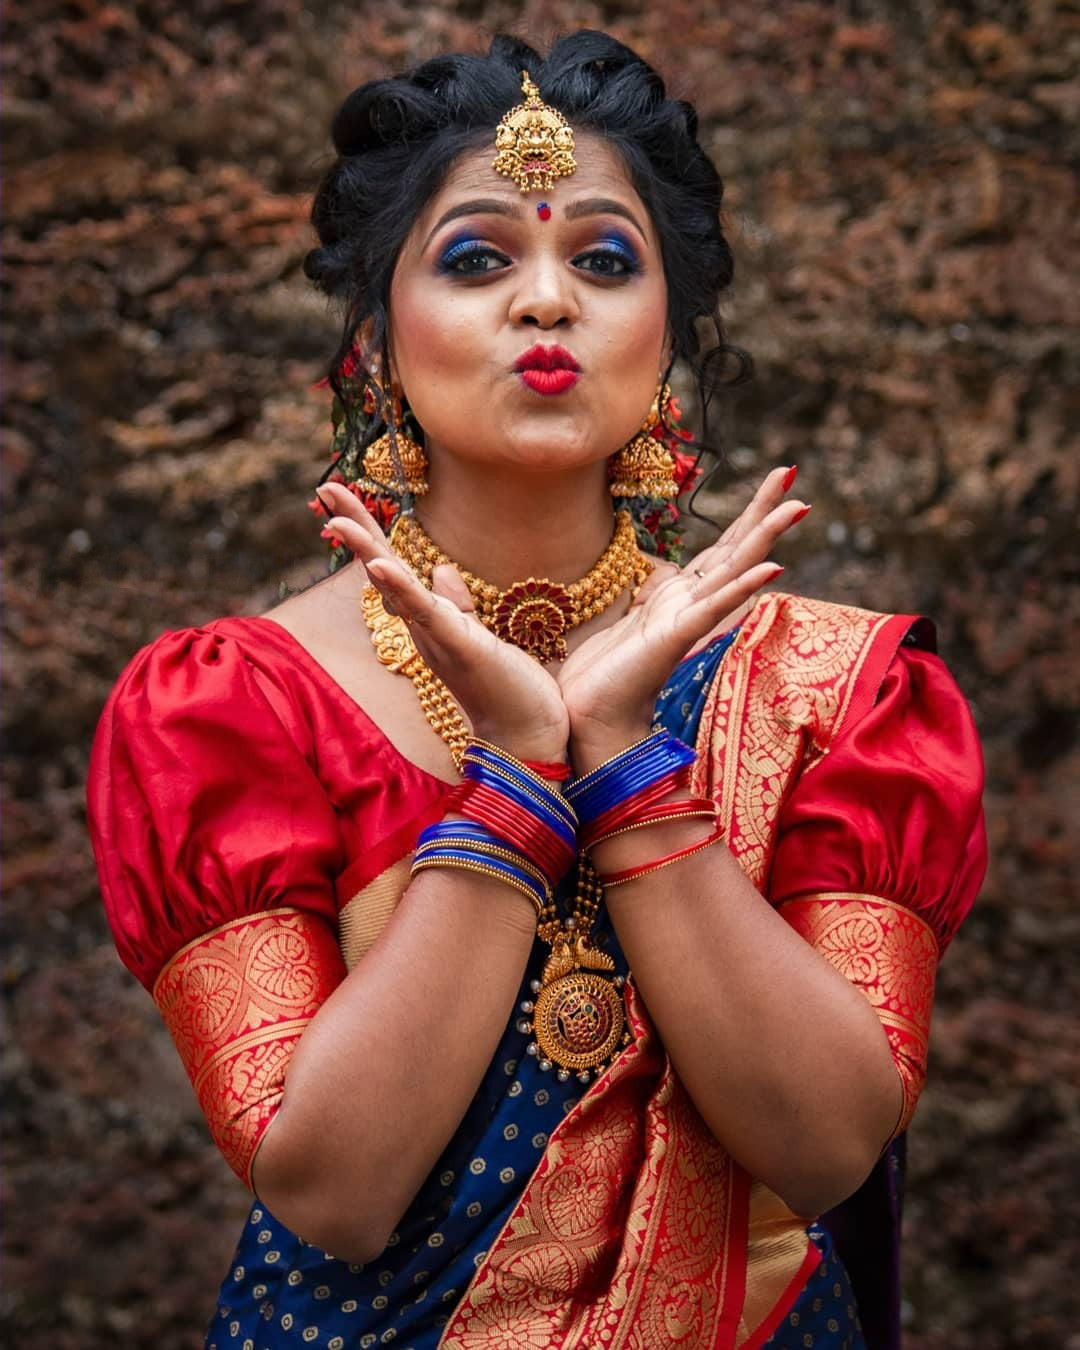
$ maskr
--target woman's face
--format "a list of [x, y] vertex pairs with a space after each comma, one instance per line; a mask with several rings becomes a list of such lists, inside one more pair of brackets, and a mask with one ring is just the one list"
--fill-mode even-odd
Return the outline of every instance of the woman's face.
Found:
[[604, 458], [636, 433], [652, 401], [667, 356], [666, 287], [659, 245], [653, 225], [617, 154], [599, 137], [582, 133], [577, 138], [577, 171], [547, 192], [521, 193], [513, 181], [494, 174], [490, 148], [463, 155], [415, 225], [398, 260], [390, 295], [390, 349], [393, 372], [424, 432], [433, 465], [442, 453], [489, 464], [547, 471], [569, 470]]

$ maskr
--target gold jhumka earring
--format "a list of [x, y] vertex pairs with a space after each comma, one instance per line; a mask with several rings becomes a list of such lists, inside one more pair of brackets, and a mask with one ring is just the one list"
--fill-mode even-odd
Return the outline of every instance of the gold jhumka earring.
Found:
[[638, 434], [612, 457], [610, 463], [611, 474], [610, 493], [616, 499], [643, 498], [657, 500], [677, 497], [679, 489], [675, 476], [675, 461], [669, 449], [651, 433], [662, 423], [672, 390], [666, 383], [661, 383], [650, 410]]
[[404, 492], [414, 497], [423, 495], [429, 490], [427, 475], [429, 464], [423, 447], [406, 432], [401, 399], [397, 394], [382, 388], [379, 393], [383, 416], [388, 429], [365, 450], [363, 461], [364, 476], [359, 480], [359, 487], [368, 492], [400, 495]]

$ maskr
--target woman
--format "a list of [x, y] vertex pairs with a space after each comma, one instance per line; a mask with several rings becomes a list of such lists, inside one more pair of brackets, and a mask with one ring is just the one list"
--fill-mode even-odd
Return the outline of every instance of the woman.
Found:
[[[795, 469], [771, 472], [744, 514], [684, 571], [638, 546], [671, 526], [678, 420], [664, 383], [675, 361], [702, 370], [698, 322], [713, 317], [732, 264], [718, 221], [722, 186], [695, 139], [696, 118], [630, 50], [586, 31], [558, 42], [546, 60], [518, 41], [497, 38], [487, 58], [446, 57], [352, 93], [333, 125], [338, 157], [317, 194], [308, 274], [345, 309], [331, 380], [346, 413], [337, 481], [319, 488], [328, 537], [356, 560], [267, 616], [166, 635], [134, 658], [105, 709], [90, 774], [91, 824], [107, 908], [121, 955], [162, 1009], [224, 1156], [258, 1196], [208, 1335], [209, 1346], [873, 1346], [896, 1344], [895, 1246], [900, 1142], [921, 1088], [934, 966], [974, 897], [983, 869], [979, 752], [966, 708], [918, 621], [759, 592], [778, 575], [771, 547], [810, 508], [789, 496]], [[387, 514], [404, 507], [388, 541], [359, 498]]]

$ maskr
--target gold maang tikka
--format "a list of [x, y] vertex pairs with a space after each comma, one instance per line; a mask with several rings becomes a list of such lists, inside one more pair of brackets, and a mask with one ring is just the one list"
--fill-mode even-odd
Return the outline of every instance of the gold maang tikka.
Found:
[[497, 153], [492, 166], [498, 174], [512, 178], [523, 194], [533, 189], [550, 190], [557, 178], [569, 176], [576, 170], [573, 130], [561, 114], [543, 102], [538, 89], [525, 70], [521, 72], [524, 101], [507, 112], [496, 129], [495, 146]]

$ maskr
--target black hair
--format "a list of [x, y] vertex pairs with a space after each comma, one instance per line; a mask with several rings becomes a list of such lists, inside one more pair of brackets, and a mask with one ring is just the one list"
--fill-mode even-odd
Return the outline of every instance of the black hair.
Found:
[[[358, 326], [371, 322], [371, 348], [385, 353], [390, 285], [399, 253], [417, 218], [461, 153], [492, 144], [497, 123], [521, 98], [521, 73], [526, 70], [545, 98], [577, 130], [597, 132], [619, 153], [657, 231], [665, 272], [674, 360], [682, 360], [695, 373], [704, 419], [710, 397], [719, 386], [741, 383], [750, 373], [750, 357], [725, 341], [718, 314], [719, 299], [733, 278], [733, 258], [719, 221], [724, 185], [697, 140], [697, 115], [690, 103], [668, 97], [661, 75], [631, 49], [601, 31], [581, 30], [557, 40], [545, 59], [517, 37], [496, 36], [487, 55], [449, 54], [430, 59], [406, 74], [361, 85], [346, 98], [331, 124], [337, 158], [321, 179], [311, 216], [321, 243], [305, 256], [304, 272], [320, 289], [344, 305], [344, 324], [340, 345], [331, 362], [330, 383], [340, 397], [342, 371], [349, 368]], [[378, 418], [366, 428], [368, 441], [381, 429]], [[734, 357], [735, 376], [723, 377]], [[377, 387], [367, 380], [379, 408]]]

